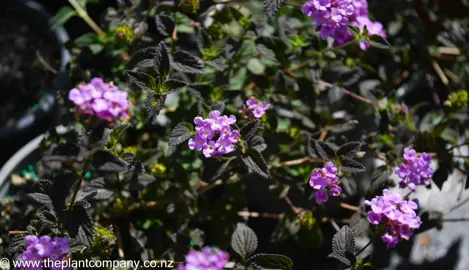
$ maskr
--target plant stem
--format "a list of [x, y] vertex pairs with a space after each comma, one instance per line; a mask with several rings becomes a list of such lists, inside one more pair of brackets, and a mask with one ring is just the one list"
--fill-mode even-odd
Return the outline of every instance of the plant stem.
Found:
[[337, 49], [342, 49], [351, 45], [353, 45], [357, 43], [358, 42], [354, 39], [341, 45], [340, 45], [333, 47]]
[[285, 2], [285, 5], [288, 5], [293, 7], [302, 8], [303, 5], [294, 3]]
[[10, 235], [14, 235], [27, 233], [27, 231], [9, 231], [8, 235], [9, 234]]
[[104, 36], [106, 34], [105, 33], [93, 20], [88, 14], [86, 10], [75, 0], [68, 0], [69, 2], [77, 12], [80, 17], [100, 36]]
[[294, 205], [288, 197], [289, 196], [285, 196], [284, 199], [286, 202], [290, 207], [293, 212], [298, 215], [300, 213], [304, 210], [295, 206]]
[[359, 212], [360, 210], [360, 208], [356, 206], [351, 205], [346, 203], [340, 202], [339, 205], [341, 208], [347, 209], [353, 211]]
[[364, 251], [367, 247], [373, 243], [374, 239], [371, 239], [359, 252], [355, 254], [356, 257]]
[[451, 147], [446, 150], [448, 151], [453, 150], [453, 149], [461, 147], [469, 144], [469, 142], [465, 142], [460, 144], [452, 146]]
[[446, 218], [448, 219], [443, 219], [442, 222], [465, 222], [469, 221], [469, 218]]
[[292, 160], [281, 162], [270, 167], [272, 167], [277, 168], [285, 166], [293, 166], [308, 163], [322, 163], [325, 161], [321, 159], [315, 159], [308, 157], [303, 157], [305, 158], [295, 159], [297, 160]]
[[91, 158], [87, 158], [85, 162], [81, 173], [79, 173], [78, 182], [76, 185], [70, 201], [69, 206], [68, 208], [71, 209], [73, 208], [77, 195], [81, 187], [81, 183], [83, 182], [85, 176], [91, 162]]
[[[371, 105], [376, 108], [379, 106], [372, 101], [359, 95], [352, 92], [344, 88], [342, 88], [345, 95], [347, 95], [355, 99], [360, 101]], [[331, 87], [333, 86], [331, 83], [320, 80], [319, 83], [320, 84], [327, 87]]]

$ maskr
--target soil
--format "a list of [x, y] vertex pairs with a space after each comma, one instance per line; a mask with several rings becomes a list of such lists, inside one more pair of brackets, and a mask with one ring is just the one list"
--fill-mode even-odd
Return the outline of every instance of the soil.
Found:
[[59, 66], [59, 53], [56, 47], [44, 31], [35, 27], [34, 22], [30, 22], [19, 14], [16, 14], [10, 11], [0, 11], [0, 126], [7, 126], [13, 124], [19, 118], [34, 109], [41, 97], [46, 91], [53, 91], [54, 73]]

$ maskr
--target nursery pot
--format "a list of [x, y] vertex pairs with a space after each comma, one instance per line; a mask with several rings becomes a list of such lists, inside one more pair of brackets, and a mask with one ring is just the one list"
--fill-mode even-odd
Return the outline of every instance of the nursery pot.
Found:
[[[0, 170], [0, 199], [5, 197], [8, 193], [9, 188], [11, 183], [11, 175], [20, 171], [25, 168], [30, 164], [35, 164], [40, 157], [40, 152], [39, 146], [41, 141], [45, 138], [46, 134], [42, 134], [27, 143], [12, 156], [3, 166]], [[56, 130], [58, 134], [65, 134], [68, 129], [62, 126], [57, 126]]]
[[55, 94], [66, 87], [66, 66], [71, 56], [64, 46], [69, 36], [63, 27], [57, 27], [51, 30], [50, 23], [51, 15], [38, 3], [33, 0], [2, 0], [0, 5], [0, 93], [2, 100], [0, 111], [0, 141], [4, 147], [0, 159], [2, 163], [13, 153], [26, 142], [41, 133], [54, 124]]

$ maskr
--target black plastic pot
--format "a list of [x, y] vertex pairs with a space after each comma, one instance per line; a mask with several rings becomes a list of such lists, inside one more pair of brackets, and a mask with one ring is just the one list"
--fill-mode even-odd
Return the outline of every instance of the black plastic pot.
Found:
[[[39, 146], [46, 134], [42, 134], [27, 143], [13, 155], [9, 158], [7, 162], [1, 167], [0, 172], [0, 199], [5, 197], [7, 195], [11, 182], [11, 174], [19, 172], [31, 164], [35, 164], [39, 160], [40, 156]], [[67, 132], [67, 128], [61, 126], [55, 127], [57, 134], [63, 134]]]
[[0, 156], [0, 164], [10, 157], [15, 151], [27, 142], [39, 134], [43, 133], [48, 128], [57, 124], [54, 120], [55, 96], [57, 92], [63, 90], [66, 84], [66, 66], [71, 56], [64, 46], [64, 44], [68, 39], [68, 35], [63, 27], [58, 27], [51, 31], [49, 23], [52, 16], [38, 3], [32, 0], [1, 0], [0, 7], [4, 12], [12, 12], [30, 25], [34, 25], [34, 30], [43, 32], [43, 36], [47, 36], [55, 50], [60, 53], [57, 59], [60, 65], [54, 78], [52, 89], [41, 89], [41, 92], [45, 93], [41, 99], [36, 103], [39, 104], [11, 123], [0, 126], [0, 142], [2, 145], [2, 153]]

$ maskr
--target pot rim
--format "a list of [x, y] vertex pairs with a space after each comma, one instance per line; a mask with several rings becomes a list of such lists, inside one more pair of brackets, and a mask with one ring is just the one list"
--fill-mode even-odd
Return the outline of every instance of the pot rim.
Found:
[[[39, 148], [41, 141], [47, 136], [47, 132], [36, 137], [27, 143], [21, 148], [1, 167], [0, 172], [0, 198], [4, 198], [7, 194], [10, 183], [9, 178], [12, 173], [17, 169], [18, 165], [22, 162], [32, 153]], [[66, 127], [61, 125], [56, 127], [55, 127], [57, 134], [63, 134], [65, 133], [70, 129]]]

